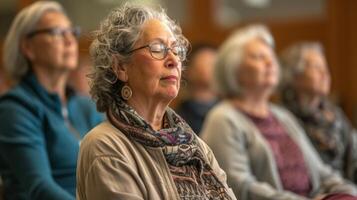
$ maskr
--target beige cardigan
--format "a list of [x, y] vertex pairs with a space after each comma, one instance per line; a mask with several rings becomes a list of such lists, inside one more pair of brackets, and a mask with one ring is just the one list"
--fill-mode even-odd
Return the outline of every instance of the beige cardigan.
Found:
[[[161, 148], [150, 148], [130, 140], [120, 131], [108, 122], [103, 122], [88, 133], [81, 144], [77, 169], [77, 200], [96, 200], [100, 199], [111, 200], [143, 200], [158, 200], [163, 199], [176, 200], [180, 199], [163, 154]], [[227, 186], [225, 173], [219, 166], [212, 152], [206, 144], [197, 138], [201, 149], [204, 154], [207, 161], [211, 166], [218, 177], [226, 187], [232, 199], [236, 199], [231, 189]]]

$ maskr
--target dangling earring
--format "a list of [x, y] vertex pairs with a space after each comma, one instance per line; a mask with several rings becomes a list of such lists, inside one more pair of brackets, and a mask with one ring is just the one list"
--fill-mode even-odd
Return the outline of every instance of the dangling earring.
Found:
[[121, 95], [123, 99], [127, 101], [128, 100], [130, 99], [132, 95], [132, 91], [130, 87], [129, 86], [125, 84], [122, 88], [121, 91]]

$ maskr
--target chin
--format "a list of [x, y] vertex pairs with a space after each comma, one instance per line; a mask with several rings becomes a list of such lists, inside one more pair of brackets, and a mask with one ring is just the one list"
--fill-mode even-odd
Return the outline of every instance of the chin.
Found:
[[267, 88], [275, 88], [276, 87], [278, 82], [276, 81], [269, 81], [271, 82], [267, 82], [263, 85]]
[[319, 96], [325, 97], [329, 95], [330, 94], [326, 91], [316, 91], [318, 92], [314, 92]]
[[63, 65], [63, 69], [71, 70], [71, 71], [76, 69], [78, 67], [77, 63], [70, 63]]
[[178, 91], [169, 91], [165, 94], [165, 98], [171, 101], [172, 100], [176, 98], [178, 94]]
[[175, 99], [177, 97], [177, 93], [173, 94], [169, 93], [171, 94], [167, 94], [167, 98], [171, 100]]

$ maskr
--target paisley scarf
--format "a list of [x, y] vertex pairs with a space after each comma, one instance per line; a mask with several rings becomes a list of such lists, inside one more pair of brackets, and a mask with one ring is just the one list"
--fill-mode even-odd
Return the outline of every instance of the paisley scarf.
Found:
[[226, 189], [217, 177], [210, 166], [205, 160], [201, 151], [197, 144], [197, 140], [192, 130], [182, 118], [177, 115], [174, 111], [168, 108], [164, 116], [162, 129], [158, 131], [153, 130], [151, 126], [131, 107], [123, 101], [120, 100], [107, 112], [109, 121], [126, 135], [130, 139], [140, 143], [145, 146], [152, 147], [160, 147], [162, 150], [168, 164], [170, 172], [175, 184], [177, 190], [181, 199], [189, 200], [190, 199], [200, 200], [207, 199], [219, 199], [223, 200], [230, 199]]
[[283, 95], [283, 104], [298, 118], [306, 133], [324, 161], [329, 164], [334, 168], [340, 171], [344, 171], [347, 166], [345, 163], [346, 161], [346, 152], [349, 152], [348, 145], [348, 141], [350, 141], [351, 134], [353, 130], [347, 119], [338, 108], [327, 99], [326, 98], [322, 99], [318, 107], [313, 109], [299, 102], [296, 92], [289, 88], [285, 88]]

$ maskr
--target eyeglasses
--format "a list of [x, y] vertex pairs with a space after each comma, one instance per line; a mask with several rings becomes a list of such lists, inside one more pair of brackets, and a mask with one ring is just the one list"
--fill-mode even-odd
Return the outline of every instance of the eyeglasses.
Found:
[[148, 48], [152, 57], [158, 60], [162, 60], [166, 58], [168, 54], [168, 52], [170, 49], [172, 53], [179, 58], [180, 61], [184, 61], [186, 58], [186, 50], [183, 46], [179, 45], [175, 45], [171, 47], [166, 46], [164, 43], [159, 42], [155, 42], [148, 45], [143, 46], [132, 50], [126, 53], [131, 54], [136, 51], [144, 48]]
[[73, 37], [78, 38], [81, 32], [79, 27], [64, 28], [54, 27], [52, 28], [48, 28], [36, 30], [31, 32], [26, 35], [27, 38], [31, 38], [35, 36], [35, 35], [42, 34], [48, 34], [55, 37], [60, 37], [64, 38], [66, 34], [70, 33]]

